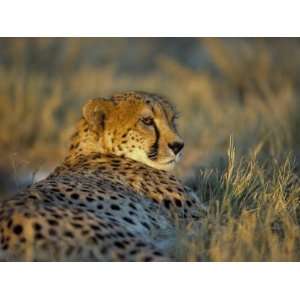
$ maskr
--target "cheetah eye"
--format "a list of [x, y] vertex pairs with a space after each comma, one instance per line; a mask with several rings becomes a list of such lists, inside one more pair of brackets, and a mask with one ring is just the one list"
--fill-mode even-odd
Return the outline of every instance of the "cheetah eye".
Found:
[[141, 121], [147, 126], [152, 126], [154, 122], [152, 117], [144, 117], [146, 118], [142, 118]]

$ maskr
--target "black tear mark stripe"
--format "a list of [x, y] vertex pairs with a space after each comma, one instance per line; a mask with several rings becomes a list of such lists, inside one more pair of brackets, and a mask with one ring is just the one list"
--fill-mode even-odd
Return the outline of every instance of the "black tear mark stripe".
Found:
[[157, 159], [158, 149], [159, 145], [160, 133], [157, 126], [156, 125], [154, 121], [153, 124], [153, 125], [155, 133], [156, 138], [154, 144], [151, 146], [150, 151], [148, 155], [148, 156], [151, 160], [155, 160]]

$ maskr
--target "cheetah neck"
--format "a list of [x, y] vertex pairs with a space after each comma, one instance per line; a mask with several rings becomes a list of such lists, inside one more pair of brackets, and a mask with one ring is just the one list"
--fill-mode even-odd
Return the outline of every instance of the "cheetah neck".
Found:
[[177, 198], [184, 199], [184, 193], [182, 185], [172, 173], [162, 170], [155, 169], [142, 163], [135, 161], [131, 159], [110, 154], [102, 154], [95, 152], [88, 155], [79, 154], [71, 157], [67, 157], [63, 164], [55, 170], [52, 176], [57, 176], [67, 174], [77, 173], [79, 171], [82, 175], [91, 177], [102, 186], [104, 180], [113, 184], [121, 184], [125, 187], [158, 203], [164, 201], [173, 201]]
[[73, 157], [75, 161], [77, 157], [81, 155], [87, 156], [92, 153], [98, 152], [99, 153], [106, 154], [108, 151], [106, 146], [104, 142], [104, 138], [99, 137], [96, 133], [94, 133], [89, 130], [87, 122], [82, 118], [77, 125], [75, 133], [71, 137], [71, 141], [67, 157], [70, 161]]

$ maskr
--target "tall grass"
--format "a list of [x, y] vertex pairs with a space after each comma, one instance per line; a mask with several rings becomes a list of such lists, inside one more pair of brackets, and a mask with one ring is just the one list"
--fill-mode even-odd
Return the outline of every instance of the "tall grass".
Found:
[[274, 158], [263, 160], [259, 158], [262, 144], [257, 146], [250, 154], [237, 160], [235, 148], [231, 139], [228, 151], [228, 159], [224, 169], [219, 168], [198, 170], [198, 176], [188, 183], [196, 190], [201, 200], [207, 204], [207, 215], [201, 220], [201, 224], [191, 225], [178, 231], [177, 259], [182, 260], [239, 261], [298, 261], [300, 257], [300, 239], [299, 222], [300, 204], [299, 200], [300, 192], [300, 184], [299, 177], [295, 172], [292, 157], [288, 156], [280, 162]]

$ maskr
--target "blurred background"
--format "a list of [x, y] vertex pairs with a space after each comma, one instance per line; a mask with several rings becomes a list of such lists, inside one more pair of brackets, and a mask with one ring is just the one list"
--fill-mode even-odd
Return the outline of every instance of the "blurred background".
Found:
[[16, 38], [0, 38], [0, 195], [7, 195], [38, 179], [46, 176], [63, 158], [68, 148], [68, 141], [76, 122], [80, 116], [82, 104], [91, 97], [108, 96], [115, 92], [129, 90], [141, 90], [160, 93], [166, 95], [176, 104], [181, 116], [179, 120], [179, 127], [186, 144], [185, 155], [177, 171], [178, 175], [188, 178], [193, 177], [198, 167], [211, 167], [221, 162], [226, 155], [230, 135], [234, 138], [237, 155], [242, 155], [262, 142], [266, 160], [270, 156], [279, 158], [292, 152], [297, 163], [299, 143], [298, 124], [300, 124], [299, 110], [300, 74], [300, 40], [287, 38], [217, 38]]

